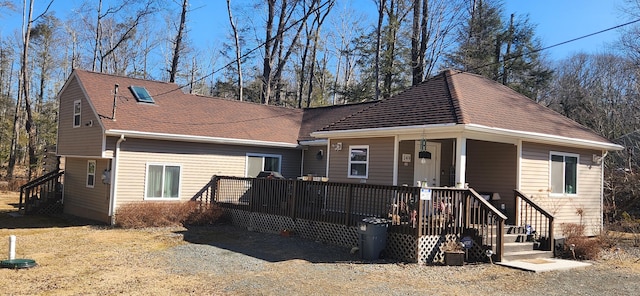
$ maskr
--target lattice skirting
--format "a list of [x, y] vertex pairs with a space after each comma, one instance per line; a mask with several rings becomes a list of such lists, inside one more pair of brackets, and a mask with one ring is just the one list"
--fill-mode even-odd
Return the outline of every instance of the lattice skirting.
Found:
[[[439, 236], [437, 235], [423, 236], [419, 238], [418, 243], [419, 247], [418, 252], [418, 263], [424, 264], [433, 263], [444, 263], [444, 247], [450, 242], [460, 241], [460, 239], [457, 235], [451, 234]], [[484, 254], [485, 251], [482, 246], [476, 243], [477, 239], [474, 239], [474, 243], [470, 249], [466, 250], [466, 261], [471, 262], [483, 261], [486, 258]]]
[[[300, 237], [346, 247], [354, 247], [359, 245], [359, 234], [356, 227], [300, 219], [294, 220], [289, 217], [258, 213], [234, 209], [225, 209], [225, 213], [235, 225], [246, 228], [251, 231], [278, 234], [285, 229], [292, 230]], [[443, 247], [450, 241], [459, 241], [459, 237], [453, 234], [441, 236], [434, 235], [417, 238], [411, 235], [390, 232], [387, 237], [387, 243], [384, 252], [387, 258], [399, 260], [405, 262], [415, 262], [423, 264], [442, 263], [444, 259]], [[474, 243], [471, 249], [467, 250], [467, 261], [481, 261], [485, 259], [484, 250], [480, 244]]]
[[225, 209], [225, 213], [230, 219], [234, 225], [244, 227], [251, 231], [279, 234], [283, 229], [293, 230], [299, 236], [305, 238], [324, 242], [346, 247], [351, 247], [358, 246], [359, 239], [356, 227], [354, 227], [301, 219], [294, 220], [289, 217], [259, 213], [250, 212], [234, 209]]

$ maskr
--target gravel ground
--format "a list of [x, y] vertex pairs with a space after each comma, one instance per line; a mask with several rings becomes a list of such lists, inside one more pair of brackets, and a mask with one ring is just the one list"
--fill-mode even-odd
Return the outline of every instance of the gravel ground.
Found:
[[460, 267], [416, 265], [381, 260], [370, 262], [363, 262], [348, 249], [324, 244], [296, 237], [284, 237], [277, 235], [252, 232], [234, 226], [221, 225], [210, 227], [195, 227], [179, 233], [188, 243], [164, 251], [159, 255], [166, 264], [167, 273], [183, 276], [196, 276], [213, 284], [220, 294], [297, 295], [333, 295], [356, 294], [390, 295], [515, 295], [638, 295], [640, 291], [640, 253], [638, 248], [628, 247], [616, 251], [604, 252], [601, 260], [591, 262], [592, 266], [570, 270], [539, 273], [527, 272], [489, 264], [476, 264]]

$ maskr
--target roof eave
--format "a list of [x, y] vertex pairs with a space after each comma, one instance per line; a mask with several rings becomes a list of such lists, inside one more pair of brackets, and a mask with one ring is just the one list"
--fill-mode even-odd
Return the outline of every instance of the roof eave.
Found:
[[299, 144], [303, 146], [325, 146], [328, 144], [328, 140], [326, 139], [317, 139], [315, 140], [303, 140], [299, 141]]
[[203, 143], [248, 146], [272, 147], [289, 148], [298, 148], [301, 146], [296, 143], [276, 142], [230, 138], [214, 137], [202, 136], [184, 135], [160, 133], [147, 132], [124, 130], [118, 130], [110, 129], [105, 132], [105, 136], [114, 136], [118, 137], [122, 135], [128, 138], [148, 139], [159, 140], [183, 142]]
[[376, 137], [391, 136], [406, 133], [412, 133], [426, 131], [461, 131], [460, 126], [453, 123], [448, 123], [446, 124], [422, 125], [408, 126], [388, 127], [380, 128], [358, 129], [331, 131], [319, 131], [311, 133], [311, 137], [322, 138], [338, 138], [361, 137]]
[[474, 124], [455, 124], [451, 123], [449, 124], [412, 126], [346, 130], [334, 131], [321, 131], [312, 133], [311, 136], [318, 138], [349, 138], [376, 137], [391, 136], [401, 134], [407, 134], [419, 132], [451, 132], [474, 133], [488, 135], [504, 136], [534, 142], [572, 147], [608, 150], [621, 150], [625, 147], [609, 142], [597, 141], [531, 132], [522, 131], [498, 128]]
[[505, 129], [474, 124], [466, 124], [464, 130], [471, 132], [476, 132], [513, 137], [516, 137], [520, 139], [525, 140], [542, 143], [565, 146], [583, 148], [591, 148], [607, 150], [622, 150], [624, 147], [614, 143], [597, 141], [575, 138], [539, 133]]

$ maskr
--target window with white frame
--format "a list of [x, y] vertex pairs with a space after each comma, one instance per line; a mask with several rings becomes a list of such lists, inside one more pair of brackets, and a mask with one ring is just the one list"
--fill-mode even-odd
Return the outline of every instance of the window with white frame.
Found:
[[181, 178], [181, 166], [173, 164], [147, 164], [147, 170], [145, 186], [145, 198], [149, 199], [172, 198], [179, 198]]
[[80, 100], [76, 100], [75, 102], [74, 100], [73, 111], [73, 127], [79, 127], [81, 124], [81, 102]]
[[86, 187], [92, 188], [96, 185], [95, 184], [96, 160], [88, 160], [87, 165], [87, 170]]
[[255, 178], [262, 171], [270, 171], [281, 172], [281, 155], [269, 154], [247, 154], [246, 165], [246, 176], [251, 178]]
[[349, 159], [348, 170], [349, 168], [348, 177], [351, 178], [368, 178], [369, 149], [369, 145], [364, 145], [360, 146], [349, 146]]
[[579, 155], [575, 154], [558, 152], [550, 152], [550, 183], [551, 193], [558, 195], [576, 194], [577, 192], [578, 169]]

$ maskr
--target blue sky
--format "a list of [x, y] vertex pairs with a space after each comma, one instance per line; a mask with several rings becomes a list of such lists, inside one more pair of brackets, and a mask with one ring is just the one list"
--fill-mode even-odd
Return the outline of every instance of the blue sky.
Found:
[[[505, 0], [505, 14], [529, 14], [531, 22], [537, 25], [537, 34], [542, 40], [545, 47], [625, 23], [630, 20], [620, 11], [625, 0]], [[206, 48], [210, 46], [219, 46], [219, 40], [226, 38], [228, 30], [228, 23], [225, 0], [190, 0], [190, 4], [193, 10], [190, 15], [190, 38], [202, 48]], [[589, 53], [594, 53], [606, 51], [614, 44], [619, 33], [615, 30], [568, 44], [556, 47], [547, 51], [548, 55], [554, 60], [563, 59], [574, 53], [581, 51]], [[4, 11], [0, 16], [0, 34], [7, 36], [20, 27], [21, 16], [19, 12], [8, 14]], [[71, 9], [79, 4], [82, 0], [55, 0], [51, 8], [59, 18], [66, 18], [71, 13]], [[375, 7], [372, 0], [340, 0], [350, 2], [354, 10], [371, 11]], [[35, 14], [41, 13], [50, 0], [37, 0]], [[253, 3], [254, 0], [232, 0], [232, 5], [239, 5], [243, 2]], [[17, 6], [22, 6], [22, 1], [14, 0]], [[254, 21], [261, 22], [261, 18]]]

